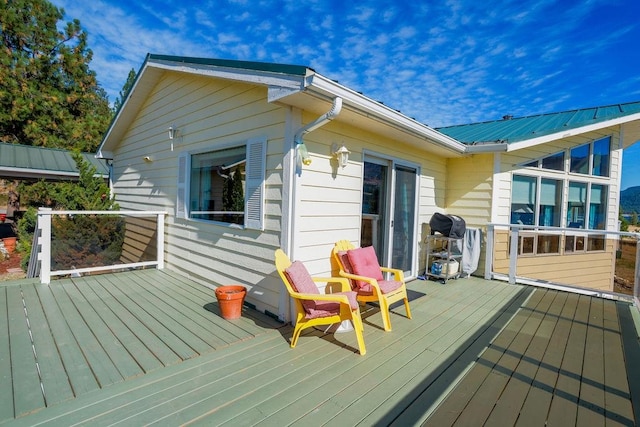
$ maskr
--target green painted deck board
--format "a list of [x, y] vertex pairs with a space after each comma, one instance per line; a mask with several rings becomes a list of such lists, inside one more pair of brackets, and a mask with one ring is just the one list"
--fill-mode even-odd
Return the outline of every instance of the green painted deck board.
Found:
[[[130, 374], [125, 377], [130, 377], [162, 367], [163, 365], [159, 360], [140, 338], [133, 333], [130, 325], [126, 324], [117, 313], [122, 313], [122, 310], [114, 310], [109, 306], [109, 302], [113, 302], [113, 298], [102, 299], [96, 290], [100, 288], [96, 280], [92, 282], [88, 281], [93, 286], [79, 286], [77, 289], [87, 301], [90, 301], [93, 309], [108, 328], [114, 339], [121, 343], [122, 349], [125, 350], [137, 367], [130, 367]], [[125, 363], [130, 363], [128, 359]]]
[[[128, 300], [127, 295], [115, 295], [109, 292], [103, 283], [96, 283], [90, 289], [111, 311], [126, 327], [149, 351], [161, 364], [165, 366], [176, 363], [182, 360], [175, 351], [160, 338], [133, 314], [129, 310], [126, 305], [121, 302], [118, 297], [119, 296], [123, 299]], [[142, 366], [148, 366], [147, 364]], [[152, 364], [152, 362], [147, 363]]]
[[[617, 321], [616, 302], [590, 297], [539, 289], [518, 314], [487, 349], [475, 365], [423, 425], [511, 425], [526, 426], [549, 425], [634, 425], [634, 420], [626, 380], [623, 376], [624, 357], [620, 337], [620, 326]], [[610, 384], [605, 375], [607, 364], [613, 372]], [[607, 338], [612, 346], [609, 350], [605, 349]], [[611, 401], [611, 411], [606, 408], [606, 401]]]
[[124, 378], [106, 352], [74, 304], [71, 298], [65, 291], [62, 286], [51, 286], [52, 292], [62, 312], [70, 329], [84, 356], [87, 360], [93, 374], [101, 386], [112, 384], [123, 380]]
[[26, 317], [23, 304], [21, 289], [17, 287], [7, 288], [7, 300], [11, 366], [13, 386], [13, 395], [15, 415], [20, 416], [31, 412], [44, 406], [44, 397], [40, 385], [40, 381]]
[[558, 378], [548, 417], [550, 425], [572, 425], [576, 423], [577, 411], [577, 405], [579, 398], [580, 383], [584, 353], [584, 345], [586, 338], [589, 309], [589, 297], [581, 295], [578, 298], [578, 304], [566, 344], [565, 351], [560, 367], [561, 374]]
[[32, 333], [37, 361], [40, 368], [46, 404], [50, 405], [75, 397], [67, 376], [64, 367], [54, 340], [41, 307], [40, 301], [35, 290], [32, 286], [21, 287], [28, 314], [30, 328]]
[[196, 289], [192, 286], [185, 288], [174, 280], [169, 281], [170, 286], [158, 286], [158, 284], [151, 284], [140, 280], [135, 282], [147, 291], [154, 291], [154, 298], [164, 303], [164, 301], [171, 301], [171, 305], [175, 307], [180, 307], [180, 312], [193, 323], [194, 328], [192, 330], [209, 345], [214, 348], [220, 348], [248, 335], [235, 335], [218, 326], [213, 319], [222, 319], [208, 311], [203, 309], [211, 300], [193, 298], [193, 294], [189, 289]]
[[[196, 351], [187, 344], [160, 320], [147, 311], [146, 306], [142, 305], [143, 301], [138, 299], [139, 289], [122, 290], [118, 283], [123, 278], [129, 284], [129, 273], [124, 276], [112, 275], [106, 278], [107, 282], [104, 286], [107, 291], [134, 317], [149, 330], [149, 332], [160, 340], [183, 360], [191, 358], [197, 355]], [[158, 311], [154, 308], [149, 308], [153, 313]]]
[[[66, 283], [61, 286], [65, 291], [76, 308], [93, 336], [108, 359], [123, 379], [131, 378], [143, 374], [143, 370], [132, 356], [129, 351], [118, 338], [110, 327], [115, 325], [109, 325], [99, 314], [96, 309], [96, 305], [101, 305], [100, 300], [90, 293], [86, 293], [90, 298], [86, 299], [77, 286], [72, 283]], [[92, 278], [88, 278], [87, 283], [91, 282]], [[83, 338], [78, 338], [79, 341], [83, 341]], [[109, 363], [104, 363], [110, 366]]]
[[167, 301], [163, 301], [154, 294], [150, 294], [148, 290], [140, 286], [138, 277], [132, 274], [129, 279], [130, 283], [113, 283], [114, 287], [118, 288], [121, 292], [125, 293], [137, 303], [139, 308], [133, 312], [137, 313], [143, 311], [150, 317], [154, 319], [157, 325], [161, 325], [163, 329], [168, 331], [173, 335], [174, 339], [178, 339], [182, 341], [197, 354], [201, 354], [211, 350], [212, 348], [205, 340], [195, 332], [189, 329], [190, 325], [199, 328], [198, 332], [202, 332], [200, 325], [194, 324], [190, 318], [177, 310], [173, 310]]
[[14, 418], [13, 383], [10, 348], [9, 319], [7, 301], [7, 288], [0, 288], [0, 394], [2, 397], [0, 400], [0, 423]]
[[604, 355], [605, 405], [605, 416], [609, 419], [620, 421], [627, 420], [633, 420], [633, 409], [631, 405], [629, 388], [625, 372], [618, 367], [625, 365], [625, 356], [622, 350], [622, 340], [619, 321], [617, 311], [617, 304], [605, 304], [603, 312], [603, 329], [604, 335], [603, 339]]
[[[569, 409], [569, 420], [579, 420], [579, 402], [600, 402], [606, 423], [633, 424], [632, 393], [626, 378], [637, 378], [638, 372], [625, 369], [625, 362], [639, 344], [620, 332], [628, 305], [549, 290], [529, 288], [473, 278], [448, 281], [445, 286], [437, 282], [414, 281], [409, 284], [413, 319], [404, 318], [404, 306], [393, 307], [391, 332], [382, 331], [379, 309], [369, 306], [364, 313], [367, 356], [357, 354], [354, 332], [327, 334], [312, 329], [304, 332], [295, 350], [289, 347], [292, 328], [247, 308], [239, 322], [228, 322], [216, 316], [216, 301], [211, 299], [211, 290], [169, 271], [146, 270], [54, 281], [50, 286], [23, 283], [0, 288], [0, 299], [14, 287], [28, 286], [25, 301], [38, 297], [44, 312], [33, 316], [45, 318], [64, 364], [86, 344], [78, 331], [95, 329], [101, 345], [107, 347], [105, 324], [117, 346], [124, 347], [138, 363], [154, 354], [150, 343], [154, 342], [176, 358], [165, 366], [154, 367], [141, 374], [98, 389], [94, 378], [94, 388], [84, 392], [73, 389], [76, 396], [13, 420], [10, 425], [146, 425], [391, 425], [450, 425], [457, 420], [459, 424], [536, 425], [565, 421], [552, 410]], [[185, 342], [176, 336], [177, 327], [163, 327], [166, 322], [176, 323], [196, 336], [204, 328], [220, 328], [212, 334], [238, 340], [181, 360], [174, 345], [184, 348]], [[600, 362], [576, 372], [577, 365], [568, 360], [578, 351], [585, 353], [589, 350], [603, 354], [588, 358]], [[0, 424], [14, 416], [0, 403]], [[578, 381], [578, 394], [568, 394], [569, 379]], [[603, 393], [598, 401], [588, 388], [580, 394], [586, 383]], [[524, 414], [537, 415], [529, 419], [543, 423], [525, 423]], [[482, 397], [491, 409], [478, 408]], [[9, 313], [4, 315], [8, 341]], [[86, 323], [81, 328], [71, 323], [80, 320]], [[582, 350], [569, 348], [582, 341]], [[83, 301], [85, 308], [70, 310]], [[449, 423], [433, 424], [438, 418]], [[87, 370], [97, 369], [85, 362]], [[450, 413], [439, 413], [449, 407]]]
[[98, 382], [89, 365], [65, 318], [64, 313], [60, 309], [56, 302], [51, 287], [44, 285], [36, 285], [35, 288], [41, 301], [43, 311], [56, 344], [57, 351], [58, 351], [65, 367], [65, 371], [75, 395], [82, 394], [99, 388]]

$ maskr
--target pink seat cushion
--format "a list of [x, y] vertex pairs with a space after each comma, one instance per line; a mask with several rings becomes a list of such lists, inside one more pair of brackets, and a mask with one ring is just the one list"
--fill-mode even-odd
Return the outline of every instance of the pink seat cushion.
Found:
[[[305, 318], [309, 319], [333, 316], [340, 313], [340, 303], [331, 301], [311, 301], [315, 303], [315, 307], [309, 310], [306, 310]], [[346, 295], [348, 299], [351, 309], [354, 310], [358, 308], [357, 293], [352, 291], [347, 292], [336, 292], [331, 295]]]
[[[295, 261], [285, 270], [285, 274], [296, 292], [307, 294], [320, 294], [316, 285], [303, 263], [299, 261]], [[340, 309], [340, 303], [328, 301], [302, 300], [302, 304], [306, 313], [306, 318], [315, 318], [331, 316], [339, 313]], [[354, 309], [358, 308], [357, 296], [356, 292], [341, 292], [335, 294], [342, 294], [347, 295], [351, 308]]]
[[[371, 246], [354, 249], [347, 251], [348, 258], [354, 274], [371, 278], [378, 280], [383, 280], [383, 276], [373, 247]], [[367, 282], [361, 281], [356, 281], [357, 286], [361, 288], [369, 286]]]
[[[382, 293], [383, 294], [387, 294], [392, 292], [400, 288], [404, 284], [399, 281], [380, 280], [377, 282]], [[373, 294], [373, 289], [369, 283], [367, 283], [366, 286], [361, 287], [358, 291], [359, 295], [369, 296]]]

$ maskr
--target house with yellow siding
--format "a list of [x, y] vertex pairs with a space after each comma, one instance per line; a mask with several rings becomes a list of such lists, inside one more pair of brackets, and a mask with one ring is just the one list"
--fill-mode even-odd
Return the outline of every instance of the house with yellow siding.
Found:
[[[622, 150], [640, 139], [640, 102], [615, 108], [578, 110], [593, 114], [590, 122], [550, 115], [536, 124], [533, 118], [506, 119], [494, 122], [434, 129], [303, 66], [157, 55], [148, 55], [102, 142], [96, 157], [109, 160], [111, 185], [117, 202], [123, 209], [168, 211], [165, 232], [165, 268], [178, 271], [207, 286], [241, 283], [248, 288], [247, 303], [284, 321], [291, 320], [290, 300], [274, 268], [273, 251], [281, 247], [291, 258], [303, 261], [313, 275], [326, 276], [336, 272], [330, 256], [335, 241], [346, 238], [357, 245], [374, 245], [381, 264], [401, 268], [409, 279], [424, 273], [426, 225], [435, 211], [462, 216], [470, 227], [492, 235], [490, 254], [483, 237], [479, 274], [500, 273], [509, 268], [510, 227], [497, 227], [521, 220], [523, 226], [570, 228], [577, 230], [574, 238], [550, 229], [541, 234], [535, 229], [520, 231], [519, 272], [559, 263], [557, 273], [548, 268], [550, 281], [583, 262], [598, 267], [598, 274], [611, 278], [612, 243], [588, 240], [588, 229], [617, 230], [618, 204]], [[572, 260], [557, 261], [571, 251]]]

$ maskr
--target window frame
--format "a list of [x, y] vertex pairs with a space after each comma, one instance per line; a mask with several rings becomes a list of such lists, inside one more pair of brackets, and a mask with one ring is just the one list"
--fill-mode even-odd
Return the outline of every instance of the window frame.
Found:
[[[182, 151], [178, 157], [178, 178], [176, 196], [176, 218], [234, 228], [264, 230], [264, 222], [266, 159], [266, 148], [267, 142], [266, 137], [262, 136], [242, 141], [219, 145], [196, 151]], [[245, 147], [246, 157], [244, 184], [244, 216], [242, 224], [204, 218], [196, 218], [191, 215], [191, 186], [192, 162], [193, 156], [220, 151], [241, 146]]]

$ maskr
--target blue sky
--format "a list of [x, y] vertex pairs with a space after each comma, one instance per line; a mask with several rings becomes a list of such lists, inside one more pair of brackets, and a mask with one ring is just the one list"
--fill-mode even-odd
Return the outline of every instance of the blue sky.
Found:
[[[423, 1], [326, 1], [318, 0], [292, 1], [244, 0], [210, 1], [52, 0], [53, 4], [66, 10], [66, 20], [78, 18], [89, 35], [89, 45], [95, 54], [91, 66], [113, 103], [132, 69], [138, 71], [147, 53], [285, 63], [309, 66], [322, 74], [433, 127], [498, 119], [507, 114], [521, 116], [636, 101], [640, 101], [640, 2], [636, 0], [551, 0], [482, 2], [475, 0]], [[640, 143], [624, 154], [622, 189], [640, 184]]]

